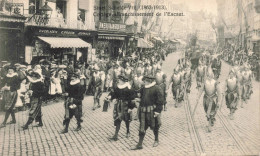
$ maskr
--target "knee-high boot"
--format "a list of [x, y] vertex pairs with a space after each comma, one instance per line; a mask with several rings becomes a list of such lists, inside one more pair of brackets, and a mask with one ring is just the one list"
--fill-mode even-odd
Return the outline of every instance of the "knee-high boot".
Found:
[[68, 132], [69, 122], [70, 124], [70, 119], [65, 120], [63, 121], [64, 129], [59, 133], [62, 134], [67, 133]]
[[32, 123], [34, 119], [31, 117], [30, 116], [27, 122], [23, 127], [22, 125], [23, 130], [28, 129], [28, 126]]

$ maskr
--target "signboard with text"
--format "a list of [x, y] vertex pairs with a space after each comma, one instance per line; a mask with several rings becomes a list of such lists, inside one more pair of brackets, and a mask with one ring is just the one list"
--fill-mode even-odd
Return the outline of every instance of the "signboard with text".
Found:
[[28, 27], [28, 33], [36, 35], [51, 36], [57, 36], [70, 37], [74, 37], [87, 36], [91, 37], [95, 36], [96, 32], [95, 31], [81, 30], [64, 29], [55, 28], [41, 27]]
[[120, 31], [125, 32], [126, 30], [126, 25], [122, 24], [108, 23], [100, 22], [99, 25], [99, 30], [103, 30], [114, 31]]

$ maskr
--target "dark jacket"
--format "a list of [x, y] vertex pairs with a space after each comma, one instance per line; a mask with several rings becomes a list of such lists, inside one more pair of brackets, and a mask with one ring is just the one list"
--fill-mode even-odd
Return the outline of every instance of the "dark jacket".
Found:
[[164, 100], [163, 94], [161, 88], [157, 85], [155, 85], [149, 88], [147, 88], [143, 87], [140, 92], [141, 94], [140, 108], [141, 107], [143, 107], [154, 106], [152, 105], [156, 106], [154, 110], [156, 112], [161, 113], [162, 109], [162, 107]]

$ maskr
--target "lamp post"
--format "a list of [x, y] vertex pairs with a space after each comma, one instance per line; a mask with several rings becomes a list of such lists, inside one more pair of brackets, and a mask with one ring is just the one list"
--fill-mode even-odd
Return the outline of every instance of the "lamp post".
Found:
[[49, 5], [48, 7], [48, 2], [46, 1], [44, 6], [43, 6], [39, 9], [41, 13], [44, 17], [45, 21], [44, 19], [44, 25], [47, 25], [50, 17], [51, 17], [52, 11], [53, 11], [51, 7]]

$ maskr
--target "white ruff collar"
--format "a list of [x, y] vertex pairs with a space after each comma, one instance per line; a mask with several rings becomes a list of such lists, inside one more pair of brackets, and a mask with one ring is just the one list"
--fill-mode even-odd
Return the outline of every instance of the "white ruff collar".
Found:
[[71, 80], [70, 85], [74, 85], [80, 83], [80, 80], [78, 79], [73, 81], [72, 82]]
[[9, 73], [5, 76], [10, 77], [18, 76], [18, 74], [16, 73], [9, 74]]
[[145, 85], [145, 88], [149, 88], [153, 87], [156, 83], [157, 82], [152, 82], [151, 84], [147, 85]]
[[127, 87], [127, 88], [131, 89], [131, 86], [129, 82], [127, 82], [121, 85], [118, 85], [119, 90], [120, 89], [123, 89]]

